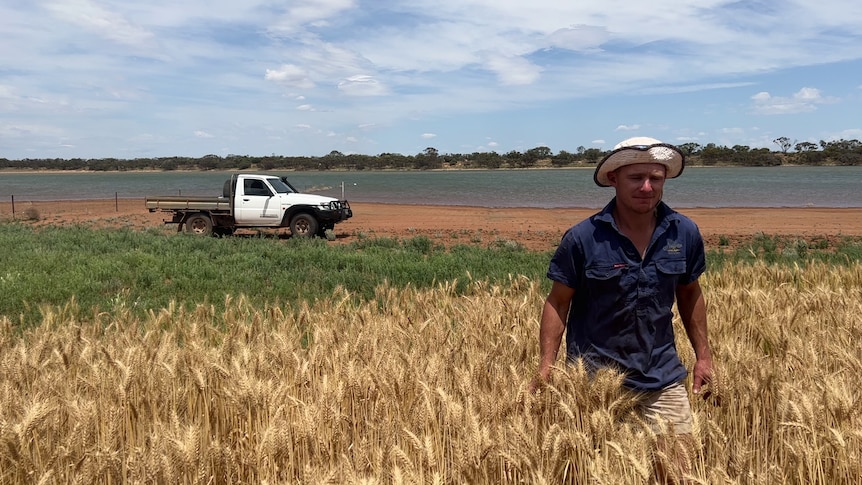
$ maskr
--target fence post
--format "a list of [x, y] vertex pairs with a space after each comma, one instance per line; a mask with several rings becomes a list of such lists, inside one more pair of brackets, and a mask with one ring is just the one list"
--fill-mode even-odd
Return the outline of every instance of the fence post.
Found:
[[15, 204], [14, 195], [11, 195], [12, 209], [12, 215], [13, 221], [15, 218]]
[[118, 212], [118, 192], [115, 192], [115, 212]]

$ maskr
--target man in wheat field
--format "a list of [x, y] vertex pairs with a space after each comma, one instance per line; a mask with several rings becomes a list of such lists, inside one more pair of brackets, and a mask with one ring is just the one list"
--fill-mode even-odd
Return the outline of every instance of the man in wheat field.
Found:
[[564, 236], [550, 263], [548, 274], [553, 286], [544, 304], [540, 327], [540, 361], [537, 377], [530, 386], [533, 390], [548, 379], [564, 334], [568, 361], [582, 359], [588, 370], [612, 366], [625, 374], [624, 386], [641, 393], [643, 415], [657, 432], [669, 430], [678, 435], [690, 435], [692, 431], [691, 409], [684, 383], [687, 373], [677, 354], [672, 323], [674, 299], [696, 356], [692, 388], [696, 395], [712, 378], [712, 358], [707, 336], [706, 309], [698, 278], [706, 270], [703, 240], [696, 225], [661, 201], [665, 179], [678, 177], [684, 169], [684, 154], [676, 147], [651, 138], [637, 137], [623, 141], [598, 164], [593, 178], [599, 186], [615, 188], [615, 196], [600, 212], [570, 228]]

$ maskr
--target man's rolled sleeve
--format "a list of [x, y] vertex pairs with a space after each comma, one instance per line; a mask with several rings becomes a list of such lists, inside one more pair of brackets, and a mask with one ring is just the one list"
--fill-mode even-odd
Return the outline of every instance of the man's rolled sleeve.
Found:
[[577, 264], [573, 250], [576, 246], [573, 228], [565, 233], [560, 244], [554, 254], [550, 262], [547, 277], [552, 280], [563, 284], [571, 288], [576, 288], [579, 282], [579, 271], [577, 271]]

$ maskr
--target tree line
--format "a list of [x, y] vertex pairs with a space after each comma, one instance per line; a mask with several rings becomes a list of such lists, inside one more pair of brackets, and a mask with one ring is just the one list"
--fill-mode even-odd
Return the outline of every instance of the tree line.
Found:
[[[200, 157], [167, 157], [124, 159], [111, 158], [33, 159], [10, 160], [0, 157], [0, 169], [15, 170], [86, 170], [90, 171], [191, 170], [295, 170], [299, 171], [356, 170], [426, 170], [451, 168], [472, 169], [487, 169], [553, 167], [558, 168], [594, 165], [610, 151], [580, 146], [575, 152], [561, 151], [554, 153], [547, 146], [540, 146], [522, 152], [512, 151], [502, 154], [496, 152], [442, 153], [431, 146], [416, 154], [382, 153], [378, 155], [347, 154], [334, 150], [323, 156], [289, 156], [273, 154], [269, 156], [231, 155], [222, 156], [211, 154]], [[737, 145], [730, 147], [713, 144], [684, 143], [678, 146], [686, 154], [688, 166], [739, 166], [822, 165], [841, 166], [862, 165], [862, 142], [855, 140], [821, 141], [817, 144], [809, 142], [795, 142], [783, 136], [774, 140], [778, 150]]]

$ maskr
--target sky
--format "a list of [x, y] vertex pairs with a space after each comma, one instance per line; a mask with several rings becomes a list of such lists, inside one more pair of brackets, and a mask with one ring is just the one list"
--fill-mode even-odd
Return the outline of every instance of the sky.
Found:
[[173, 156], [246, 155], [322, 156], [334, 151], [372, 155], [384, 153], [417, 154], [430, 147], [441, 153], [508, 152], [546, 146], [554, 153], [589, 148], [607, 150], [630, 136], [648, 136], [674, 144], [690, 143], [777, 148], [776, 137], [802, 142], [862, 138], [862, 10], [855, 0], [782, 1], [554, 0], [290, 0], [3, 0], [0, 11], [0, 157], [11, 159], [42, 158], [136, 158]]

